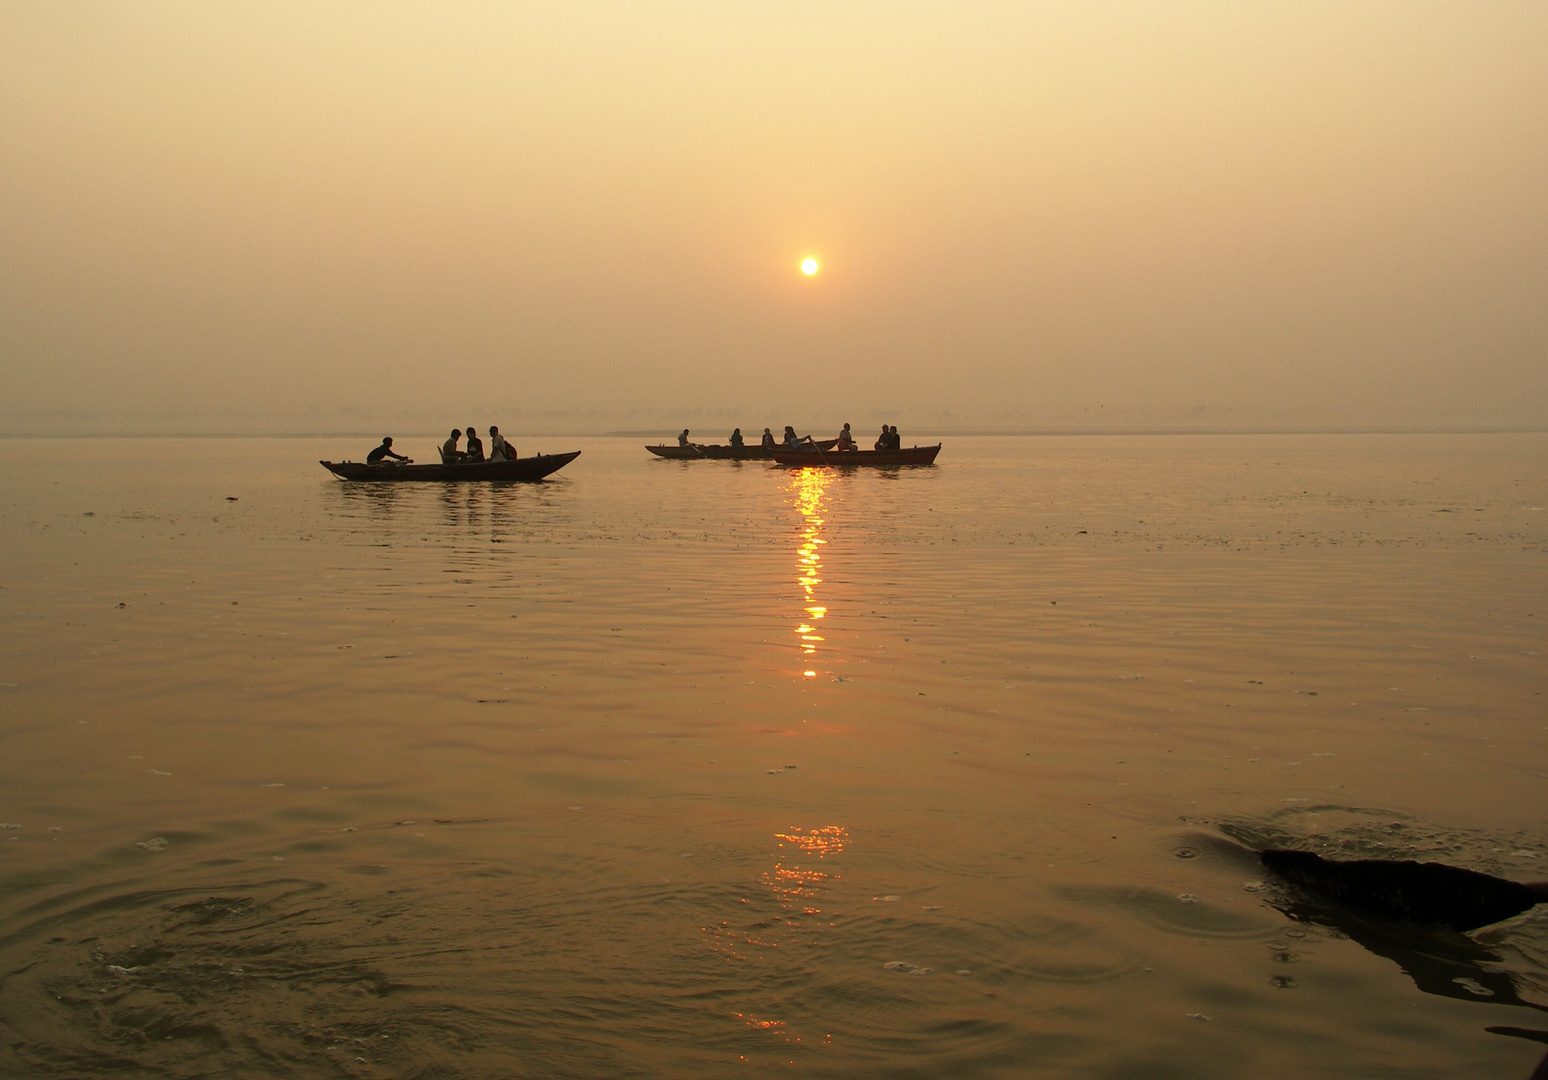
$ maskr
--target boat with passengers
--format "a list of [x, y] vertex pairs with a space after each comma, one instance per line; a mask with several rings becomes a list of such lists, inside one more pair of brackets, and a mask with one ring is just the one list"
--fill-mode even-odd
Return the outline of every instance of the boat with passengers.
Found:
[[342, 480], [378, 482], [443, 481], [538, 481], [561, 469], [580, 455], [580, 450], [558, 454], [538, 454], [514, 460], [499, 460], [472, 462], [451, 462], [438, 464], [335, 462], [323, 460], [319, 463]]
[[931, 446], [878, 450], [840, 450], [803, 446], [798, 448], [778, 447], [773, 450], [773, 459], [782, 466], [834, 468], [927, 466], [933, 464], [941, 448], [941, 443]]

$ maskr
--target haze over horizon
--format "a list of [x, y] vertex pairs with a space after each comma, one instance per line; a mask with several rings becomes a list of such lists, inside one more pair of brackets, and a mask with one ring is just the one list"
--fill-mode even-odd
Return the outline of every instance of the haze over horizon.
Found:
[[508, 429], [587, 430], [891, 420], [910, 430], [1548, 428], [1548, 8], [1541, 3], [1011, 4], [790, 5], [776, 9], [688, 2], [553, 5], [3, 4], [0, 22], [0, 433], [414, 430], [493, 421]]

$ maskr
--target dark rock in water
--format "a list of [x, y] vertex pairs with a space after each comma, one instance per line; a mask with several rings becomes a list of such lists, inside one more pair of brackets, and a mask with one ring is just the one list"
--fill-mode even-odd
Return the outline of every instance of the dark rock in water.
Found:
[[1348, 907], [1371, 914], [1426, 925], [1443, 925], [1461, 933], [1512, 917], [1548, 898], [1544, 885], [1527, 885], [1433, 862], [1382, 860], [1331, 861], [1309, 852], [1270, 849], [1259, 854], [1264, 866], [1289, 882]]

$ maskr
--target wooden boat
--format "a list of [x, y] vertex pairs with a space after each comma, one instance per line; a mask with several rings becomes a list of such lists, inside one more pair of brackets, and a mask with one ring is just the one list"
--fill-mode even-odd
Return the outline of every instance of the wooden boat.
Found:
[[932, 465], [941, 448], [941, 443], [933, 446], [917, 447], [887, 451], [869, 450], [839, 451], [777, 448], [774, 452], [774, 460], [781, 465], [800, 467], [891, 467]]
[[334, 475], [345, 480], [377, 482], [432, 481], [537, 481], [559, 470], [579, 456], [580, 451], [553, 455], [540, 454], [511, 461], [489, 461], [474, 463], [440, 464], [390, 464], [370, 465], [364, 463], [319, 461]]
[[[646, 449], [656, 456], [671, 460], [774, 460], [777, 448], [766, 448], [759, 445], [747, 445], [740, 447], [717, 444], [690, 444], [686, 446], [670, 445], [647, 445]], [[832, 449], [837, 443], [836, 439], [817, 440], [817, 445], [826, 450]]]

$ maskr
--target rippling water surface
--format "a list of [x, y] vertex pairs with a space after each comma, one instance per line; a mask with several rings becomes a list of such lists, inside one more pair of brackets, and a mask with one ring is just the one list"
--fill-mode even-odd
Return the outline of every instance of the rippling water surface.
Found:
[[708, 1077], [802, 1074], [839, 1077], [1523, 1077], [1541, 1057], [1548, 998], [1548, 910], [1461, 939], [1289, 916], [1241, 844], [1292, 843], [1328, 852], [1432, 857], [1523, 880], [1548, 878], [1548, 437], [1540, 436], [949, 438], [936, 468], [838, 475], [746, 463], [656, 461], [630, 440], [520, 440], [521, 451], [583, 449], [581, 459], [543, 485], [345, 485], [314, 464], [369, 448], [335, 440], [7, 441], [0, 512], [0, 1074], [21, 1076]]

